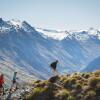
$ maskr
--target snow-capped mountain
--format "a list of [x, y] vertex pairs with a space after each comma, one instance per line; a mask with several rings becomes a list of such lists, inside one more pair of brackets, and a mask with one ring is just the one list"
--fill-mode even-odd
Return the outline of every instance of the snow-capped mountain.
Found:
[[[9, 73], [14, 72], [14, 70], [18, 71], [21, 73], [27, 74], [25, 75], [28, 77], [33, 76], [36, 78], [40, 78], [42, 79], [50, 77], [51, 73], [52, 73], [49, 67], [49, 64], [53, 61], [57, 59], [59, 60], [58, 68], [58, 72], [61, 73], [66, 73], [70, 72], [79, 71], [83, 70], [89, 63], [95, 59], [100, 56], [100, 30], [90, 29], [86, 31], [62, 31], [50, 30], [39, 28], [35, 28], [30, 25], [25, 21], [22, 22], [18, 20], [19, 21], [13, 20], [9, 21], [5, 21], [1, 19], [0, 20], [0, 65], [2, 68], [0, 67], [0, 72], [5, 73], [7, 77], [8, 75], [10, 78], [10, 74]], [[8, 63], [9, 61], [9, 65]]]

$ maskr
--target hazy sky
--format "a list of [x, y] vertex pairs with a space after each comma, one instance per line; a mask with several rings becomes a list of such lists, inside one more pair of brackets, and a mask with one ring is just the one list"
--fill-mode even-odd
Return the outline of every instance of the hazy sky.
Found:
[[70, 30], [87, 29], [90, 27], [99, 28], [100, 30], [100, 0], [0, 0], [0, 17], [4, 18], [5, 20], [16, 19], [25, 20], [33, 26], [36, 27], [46, 28], [53, 29]]

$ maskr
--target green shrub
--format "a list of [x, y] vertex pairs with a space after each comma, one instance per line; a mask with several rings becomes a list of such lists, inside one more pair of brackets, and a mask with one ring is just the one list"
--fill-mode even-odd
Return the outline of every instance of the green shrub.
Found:
[[82, 100], [83, 99], [83, 95], [82, 94], [78, 94], [76, 97], [76, 100]]
[[88, 91], [84, 98], [86, 100], [96, 100], [94, 99], [96, 95], [95, 91], [91, 90], [92, 91]]
[[37, 83], [41, 82], [41, 80], [37, 80], [32, 83]]
[[100, 87], [95, 90], [96, 94], [96, 96], [100, 96]]
[[49, 82], [54, 83], [59, 79], [59, 76], [54, 76], [50, 78], [49, 81]]
[[36, 98], [45, 90], [42, 88], [35, 88], [34, 87], [33, 92], [30, 96], [28, 96], [26, 100], [36, 100]]
[[78, 83], [75, 85], [76, 90], [77, 89], [78, 90], [82, 89], [82, 85]]
[[89, 73], [85, 73], [84, 76], [84, 78], [88, 79], [90, 76], [90, 74]]
[[55, 97], [56, 97], [56, 100], [67, 100], [68, 96], [69, 96], [69, 92], [67, 90], [63, 89], [64, 90], [61, 90], [57, 93]]
[[71, 96], [69, 96], [67, 100], [76, 100], [75, 97]]
[[76, 78], [71, 78], [66, 80], [65, 79], [64, 86], [66, 89], [72, 89], [74, 86], [76, 82]]
[[33, 93], [25, 100], [52, 100], [54, 96], [53, 92], [53, 88], [51, 86], [49, 87], [44, 88], [38, 87], [33, 89]]
[[100, 76], [100, 70], [98, 70], [94, 72], [95, 76]]
[[90, 96], [95, 96], [96, 95], [95, 91], [91, 90], [86, 93]]
[[89, 84], [91, 87], [96, 87], [96, 85], [100, 83], [100, 77], [92, 77], [91, 79], [90, 77]]

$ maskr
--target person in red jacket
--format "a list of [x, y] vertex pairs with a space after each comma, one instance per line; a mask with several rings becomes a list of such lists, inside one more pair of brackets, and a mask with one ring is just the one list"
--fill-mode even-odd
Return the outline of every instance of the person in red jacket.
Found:
[[2, 73], [0, 76], [0, 92], [4, 93], [4, 86], [3, 88], [4, 80], [4, 75]]

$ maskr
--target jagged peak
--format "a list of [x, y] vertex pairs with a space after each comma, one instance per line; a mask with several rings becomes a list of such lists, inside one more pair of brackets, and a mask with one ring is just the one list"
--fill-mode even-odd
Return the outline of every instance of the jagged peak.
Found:
[[12, 25], [17, 26], [21, 26], [22, 24], [22, 22], [21, 21], [16, 19], [13, 19], [9, 21]]
[[0, 19], [0, 23], [3, 21], [1, 17]]
[[18, 29], [23, 29], [25, 31], [30, 32], [34, 31], [34, 28], [29, 24], [25, 21], [21, 21], [17, 19], [12, 19], [8, 21], [4, 21], [1, 17], [0, 20], [2, 22], [4, 22], [0, 24], [1, 30], [0, 31], [2, 32], [6, 31], [10, 31], [12, 29], [16, 29], [18, 32]]
[[2, 26], [5, 22], [1, 17], [0, 20], [0, 26]]

